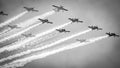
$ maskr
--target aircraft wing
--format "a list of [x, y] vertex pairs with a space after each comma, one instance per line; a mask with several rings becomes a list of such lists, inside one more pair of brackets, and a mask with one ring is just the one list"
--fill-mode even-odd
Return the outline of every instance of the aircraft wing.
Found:
[[27, 7], [22, 7], [25, 9], [28, 11], [29, 11], [29, 8]]
[[82, 23], [84, 22], [82, 21], [77, 21]]
[[68, 11], [67, 9], [63, 8], [63, 10]]
[[113, 36], [118, 37], [120, 36], [116, 34]]
[[71, 32], [69, 31], [64, 31], [67, 32]]
[[53, 7], [58, 8], [58, 6], [52, 5]]
[[97, 28], [100, 30], [102, 30], [102, 28]]
[[44, 20], [39, 18], [38, 20], [42, 21]]
[[40, 10], [34, 10], [32, 11], [38, 12]]
[[49, 22], [47, 23], [53, 24], [53, 22]]

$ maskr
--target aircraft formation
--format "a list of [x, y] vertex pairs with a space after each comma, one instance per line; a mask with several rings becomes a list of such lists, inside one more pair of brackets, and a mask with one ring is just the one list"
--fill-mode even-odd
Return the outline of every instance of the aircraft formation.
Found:
[[[69, 10], [63, 7], [65, 6], [59, 5], [61, 6], [51, 5], [55, 8], [53, 10], [56, 12], [64, 11], [68, 11]], [[72, 23], [70, 24], [75, 23], [84, 23], [84, 21], [80, 20], [77, 18], [68, 18], [68, 21], [69, 19]], [[39, 21], [43, 23], [41, 24], [46, 24], [44, 23], [48, 24], [52, 24], [54, 23], [48, 20], [49, 19], [44, 19], [38, 18]], [[32, 7], [22, 7], [25, 9], [29, 12], [32, 12], [30, 11], [35, 12], [39, 12], [39, 10], [35, 9]], [[103, 30], [103, 29], [97, 26], [95, 26], [91, 25], [93, 26], [89, 26], [87, 27], [93, 30]], [[12, 29], [17, 29], [22, 28], [17, 25], [9, 25], [9, 24], [6, 26]], [[71, 32], [65, 29], [56, 29], [56, 31], [58, 31], [60, 33], [68, 33]], [[115, 33], [111, 33], [109, 32], [105, 34], [109, 36], [110, 37], [114, 36], [112, 37], [118, 37], [120, 36]], [[22, 34], [22, 36], [29, 37], [34, 37], [34, 35], [30, 34]], [[0, 11], [0, 15], [4, 15], [8, 16], [8, 14], [7, 14], [2, 11]], [[83, 41], [82, 42], [86, 40], [79, 40], [79, 41]], [[78, 39], [76, 40], [78, 41]]]
[[[68, 11], [69, 10], [63, 7], [65, 6], [59, 5], [61, 6], [51, 5], [55, 8], [53, 10], [56, 12], [64, 11]], [[68, 18], [68, 21], [69, 19], [72, 23], [70, 24], [75, 23], [85, 23], [83, 21], [78, 19], [79, 18]], [[38, 18], [39, 21], [43, 23], [41, 24], [46, 24], [44, 23], [48, 24], [52, 24], [54, 23], [48, 20], [49, 19], [44, 19]], [[32, 7], [22, 7], [25, 9], [29, 12], [32, 12], [30, 11], [35, 12], [39, 12], [39, 10], [35, 9]], [[93, 30], [103, 30], [103, 29], [97, 26], [95, 26], [91, 25], [93, 26], [89, 26], [87, 27]], [[9, 25], [9, 24], [6, 26], [12, 29], [17, 29], [22, 28], [17, 25]], [[56, 31], [60, 32], [58, 33], [64, 33], [62, 32], [67, 33], [71, 32], [65, 29], [56, 29]], [[120, 36], [115, 33], [113, 33], [107, 32], [109, 33], [105, 33], [110, 37], [115, 36], [113, 37], [118, 37]], [[33, 35], [31, 34], [22, 34], [23, 36], [28, 37], [33, 37]], [[0, 11], [0, 15], [3, 15], [8, 16], [8, 14], [7, 14], [2, 11]]]
[[[52, 30], [51, 30], [47, 32], [49, 33], [45, 32], [41, 33], [41, 36], [39, 34], [39, 37], [38, 36], [37, 34], [27, 33], [26, 33], [28, 30], [27, 31], [22, 33], [22, 34], [19, 35], [25, 38], [25, 40], [27, 38], [29, 39], [27, 39], [28, 40], [24, 42], [24, 40], [22, 40], [23, 42], [25, 44], [19, 43], [18, 46], [26, 44], [26, 42], [29, 42], [30, 39], [29, 38], [33, 38], [32, 39], [31, 43], [33, 41], [37, 41], [33, 39], [36, 38], [34, 39], [38, 38], [37, 39], [40, 37], [43, 35], [49, 34], [50, 32], [51, 31], [52, 34]], [[48, 20], [50, 19], [44, 18], [40, 18], [40, 17], [36, 19], [38, 23], [39, 22], [42, 24], [49, 24], [53, 25], [55, 23], [51, 21]], [[74, 23], [79, 24], [84, 24], [84, 21], [83, 21], [78, 18], [67, 18], [68, 22], [69, 20], [71, 25]], [[64, 8], [64, 6], [59, 5], [61, 6], [51, 5], [55, 8], [51, 11], [57, 12], [64, 11], [68, 11], [68, 9]], [[88, 29], [92, 31], [97, 30], [97, 31], [101, 31], [104, 29], [96, 25], [91, 25], [86, 27], [88, 28]], [[62, 27], [63, 28], [54, 28], [56, 29], [54, 31], [58, 32], [60, 34], [61, 33], [65, 33], [65, 34], [73, 32], [71, 31], [66, 29]], [[38, 12], [40, 11], [31, 7], [22, 7], [28, 12]], [[15, 25], [7, 24], [6, 26], [11, 29], [18, 29], [23, 28], [18, 25]], [[120, 37], [120, 35], [119, 35], [115, 33], [109, 32], [104, 33], [109, 37]], [[91, 42], [89, 40], [85, 39], [77, 39], [74, 41], [77, 41], [81, 43], [87, 42]], [[1, 10], [0, 15], [7, 15], [5, 16], [9, 15], [7, 14], [2, 11]], [[7, 47], [11, 49], [10, 50], [12, 51], [12, 48], [13, 48], [14, 51], [14, 47], [13, 47], [10, 48], [10, 47]], [[68, 37], [68, 39], [74, 37], [72, 36], [73, 37]], [[53, 44], [51, 45], [53, 45], [57, 44], [55, 43]], [[16, 37], [15, 34], [14, 36]], [[18, 35], [17, 33], [16, 35]], [[78, 36], [77, 34], [76, 36]], [[58, 41], [57, 43], [59, 43]], [[5, 49], [4, 47], [3, 49]], [[60, 41], [61, 43], [61, 40]], [[9, 49], [8, 50], [9, 52]]]

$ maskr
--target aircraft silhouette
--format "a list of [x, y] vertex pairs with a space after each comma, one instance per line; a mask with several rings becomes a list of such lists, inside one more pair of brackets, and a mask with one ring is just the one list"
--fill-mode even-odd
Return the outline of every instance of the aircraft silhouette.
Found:
[[32, 11], [37, 12], [40, 10], [35, 10], [34, 8], [24, 7], [24, 10], [25, 8], [28, 12]]
[[59, 12], [60, 10], [64, 11], [68, 11], [68, 10], [64, 8], [64, 7], [60, 5], [61, 6], [51, 5], [56, 8], [52, 10], [55, 10], [53, 11]]
[[79, 23], [83, 23], [83, 21], [78, 20], [80, 19], [74, 18], [67, 18], [71, 21], [73, 22], [71, 23], [75, 23], [75, 22]]
[[119, 37], [120, 35], [116, 35], [118, 34], [107, 32], [109, 33], [105, 33], [110, 37], [113, 37], [111, 36], [115, 37]]
[[42, 24], [46, 23], [51, 24], [53, 24], [53, 22], [51, 22], [47, 19], [40, 19], [39, 17], [38, 21], [39, 19], [42, 23]]
[[89, 26], [87, 27], [93, 30], [102, 30], [102, 28], [100, 28], [97, 26]]
[[4, 11], [0, 11], [0, 15], [7, 16], [9, 15], [3, 12]]
[[21, 34], [22, 36], [27, 37], [34, 37], [34, 35], [33, 35], [29, 33], [30, 34]]
[[76, 41], [80, 41], [81, 43], [84, 42], [89, 42], [85, 39], [76, 39]]
[[12, 29], [16, 28], [17, 29], [22, 28], [17, 26], [17, 25], [8, 25], [6, 26]]
[[55, 30], [61, 33], [62, 33], [65, 32], [63, 33], [69, 32], [71, 32], [64, 29], [57, 29]]

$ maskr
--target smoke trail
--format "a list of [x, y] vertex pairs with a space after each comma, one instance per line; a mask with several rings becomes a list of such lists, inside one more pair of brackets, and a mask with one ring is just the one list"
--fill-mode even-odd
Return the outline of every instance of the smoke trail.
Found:
[[64, 27], [70, 24], [71, 24], [71, 22], [67, 22], [69, 23], [66, 23], [62, 25], [58, 26], [48, 30], [36, 35], [35, 37], [28, 38], [23, 41], [22, 41], [18, 44], [10, 46], [6, 46], [0, 49], [0, 53], [6, 51], [10, 51], [20, 48], [22, 45], [24, 47], [26, 43], [31, 42], [37, 38], [38, 38], [47, 34], [51, 33], [57, 29], [63, 28]]
[[[13, 38], [29, 30], [41, 24], [42, 23], [38, 23], [36, 24], [31, 26], [21, 31], [9, 36], [4, 38], [0, 40], [0, 42], [2, 42], [9, 39]], [[39, 17], [44, 18], [45, 17], [53, 14], [55, 12], [52, 11], [47, 13], [46, 13], [40, 16]], [[36, 21], [35, 19], [38, 18], [38, 15], [37, 17], [36, 17], [25, 22], [25, 23], [29, 23], [32, 22], [32, 23]], [[24, 26], [23, 24], [22, 26]], [[19, 25], [18, 24], [18, 26], [19, 26]], [[21, 26], [20, 25], [20, 27], [21, 27]]]
[[35, 22], [39, 21], [38, 18], [42, 18], [42, 19], [55, 13], [55, 11], [51, 11], [47, 12], [41, 15], [36, 16], [32, 18], [20, 23], [19, 25], [18, 23], [18, 26], [23, 27], [27, 27], [31, 25], [36, 24]]
[[16, 16], [15, 16], [12, 18], [6, 21], [1, 24], [0, 23], [0, 27], [2, 27], [12, 22], [21, 17], [29, 11], [25, 11], [21, 13]]
[[43, 50], [43, 49], [51, 47], [63, 42], [75, 37], [86, 33], [92, 30], [90, 29], [83, 31], [72, 35], [64, 38], [56, 41], [50, 44], [48, 44], [38, 48], [28, 50], [24, 52], [22, 52], [18, 54], [10, 56], [6, 58], [1, 59], [0, 62], [4, 62], [3, 61], [12, 59], [16, 57], [23, 56], [21, 55], [29, 54], [29, 53], [41, 50]]
[[83, 43], [76, 42], [66, 46], [60, 47], [56, 49], [54, 49], [50, 51], [46, 51], [41, 53], [37, 55], [35, 55], [21, 59], [16, 60], [10, 63], [6, 64], [0, 67], [3, 68], [7, 68], [11, 67], [16, 68], [17, 67], [21, 67], [28, 63], [33, 61], [34, 60], [44, 58], [51, 55], [64, 51], [68, 50], [82, 46], [84, 46], [95, 42], [106, 38], [109, 36], [102, 36], [100, 37], [95, 38], [91, 39], [88, 39], [89, 42], [81, 42]]
[[[28, 50], [17, 54], [12, 55], [5, 58], [0, 59], [0, 63], [1, 63], [7, 60], [11, 60], [11, 59], [25, 55], [31, 53], [33, 51]], [[56, 38], [55, 40], [48, 42], [46, 43], [48, 44], [44, 43], [39, 44], [40, 45], [38, 46], [43, 46], [51, 43], [56, 41]], [[35, 44], [33, 45], [33, 44], [34, 43], [29, 43], [32, 44], [33, 46], [36, 47], [34, 45], [39, 45], [37, 44]], [[26, 45], [25, 47], [27, 47]], [[40, 42], [40, 39], [39, 40]], [[36, 42], [35, 41], [35, 43], [36, 43]], [[29, 44], [29, 46], [30, 46], [30, 45]], [[32, 50], [32, 49], [31, 48], [31, 50]]]
[[[38, 38], [35, 40], [33, 40], [33, 41], [26, 44], [25, 45], [29, 45], [30, 47], [33, 46], [35, 47], [36, 45], [46, 40], [54, 37], [58, 35], [57, 33], [52, 33], [54, 34], [50, 34], [43, 37]], [[27, 46], [25, 46], [25, 47], [26, 47]]]
[[12, 28], [8, 28], [0, 32], [0, 36], [10, 31], [11, 29]]

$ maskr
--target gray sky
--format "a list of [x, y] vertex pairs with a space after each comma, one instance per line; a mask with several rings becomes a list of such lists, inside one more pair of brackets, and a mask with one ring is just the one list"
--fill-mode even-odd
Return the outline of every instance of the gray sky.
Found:
[[[87, 29], [87, 26], [90, 25], [97, 25], [103, 28], [105, 30], [101, 31], [93, 31], [84, 35], [77, 37], [68, 41], [68, 42], [73, 41], [77, 38], [89, 38], [96, 37], [100, 36], [105, 35], [105, 32], [114, 32], [120, 34], [120, 7], [120, 1], [118, 0], [0, 0], [0, 10], [2, 10], [9, 14], [9, 16], [8, 17], [4, 17], [0, 16], [0, 22], [2, 22], [24, 11], [23, 7], [25, 6], [30, 7], [34, 7], [37, 9], [39, 9], [39, 13], [29, 13], [24, 16], [18, 20], [13, 23], [19, 23], [17, 22], [23, 21], [39, 14], [40, 14], [44, 13], [53, 9], [51, 5], [55, 4], [56, 5], [62, 5], [66, 7], [69, 11], [67, 12], [60, 12], [49, 17], [47, 18], [56, 23], [53, 24], [55, 25], [42, 25], [33, 29], [32, 30], [33, 33], [37, 33], [37, 31], [43, 31], [60, 24], [63, 23], [69, 22], [67, 18], [71, 17], [75, 17], [79, 18], [85, 22], [85, 24], [74, 24], [67, 27], [64, 27], [72, 32], [70, 33], [73, 34], [76, 32], [81, 31]], [[68, 51], [62, 52], [58, 54], [35, 61], [32, 62], [21, 68], [120, 68], [120, 59], [119, 61], [120, 53], [120, 42], [119, 44], [120, 39], [118, 38], [108, 38], [103, 40], [102, 40], [92, 44], [90, 44], [90, 46], [81, 47], [74, 49]], [[49, 28], [44, 28], [44, 27], [48, 27]]]

